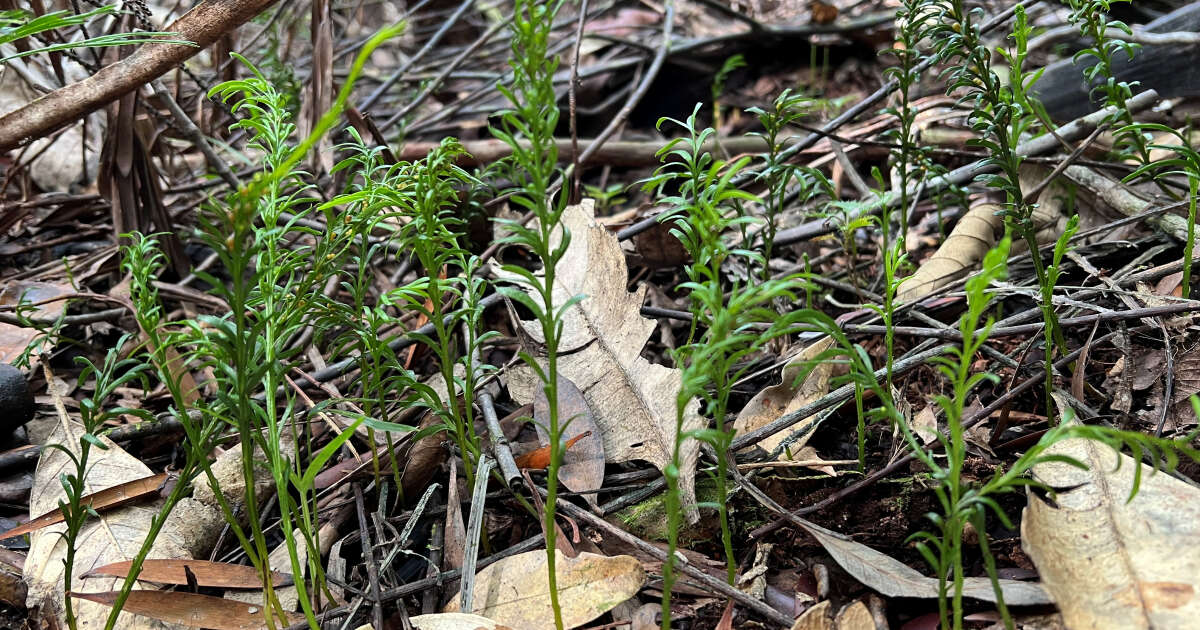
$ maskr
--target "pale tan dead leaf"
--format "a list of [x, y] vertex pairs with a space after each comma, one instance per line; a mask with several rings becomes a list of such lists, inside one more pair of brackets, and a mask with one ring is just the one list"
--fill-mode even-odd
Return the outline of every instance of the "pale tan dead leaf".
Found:
[[[571, 232], [569, 249], [556, 271], [553, 301], [558, 305], [579, 294], [586, 297], [565, 312], [558, 371], [577, 385], [593, 413], [602, 438], [604, 452], [609, 462], [647, 461], [662, 469], [670, 462], [676, 435], [676, 398], [681, 386], [680, 371], [648, 362], [640, 354], [656, 323], [639, 315], [646, 290], [644, 286], [633, 292], [626, 291], [627, 271], [624, 255], [615, 236], [594, 220], [594, 200], [587, 199], [581, 204], [566, 208], [561, 224]], [[694, 475], [699, 449], [698, 441], [686, 440], [680, 449], [679, 483], [684, 505], [689, 506], [688, 520], [693, 523], [700, 517], [695, 505]], [[523, 365], [510, 371], [508, 385], [513, 398], [523, 403], [532, 401], [540, 383], [533, 371]], [[705, 426], [694, 398], [685, 408], [683, 430], [688, 432]], [[543, 341], [539, 323], [522, 322], [522, 326], [532, 339]], [[560, 242], [562, 232], [555, 232], [552, 248]]]
[[[896, 297], [899, 302], [910, 302], [918, 300], [974, 270], [982, 260], [984, 255], [998, 242], [1004, 231], [1003, 208], [999, 204], [984, 202], [974, 204], [956, 224], [936, 252], [899, 286]], [[1039, 194], [1031, 219], [1037, 231], [1038, 243], [1053, 242], [1065, 226], [1067, 220], [1062, 210], [1067, 196], [1067, 189], [1056, 180]], [[1049, 174], [1049, 170], [1027, 162], [1020, 170], [1020, 183], [1023, 190], [1031, 190]], [[1014, 241], [1014, 252], [1019, 251], [1020, 243]]]
[[877, 630], [872, 616], [867, 606], [861, 601], [856, 601], [841, 610], [837, 615], [833, 623], [834, 630]]
[[[478, 615], [463, 613], [438, 613], [411, 617], [409, 620], [415, 630], [509, 630], [509, 628], [484, 617]], [[370, 624], [360, 626], [357, 630], [374, 630]]]
[[[518, 630], [537, 630], [554, 626], [554, 616], [550, 604], [545, 551], [530, 551], [506, 558], [486, 567], [476, 575], [473, 612]], [[574, 558], [568, 558], [556, 550], [556, 576], [564, 626], [571, 628], [587, 623], [631, 597], [640, 590], [645, 580], [645, 573], [640, 563], [631, 556], [604, 556], [585, 552]], [[445, 607], [444, 612], [459, 612], [460, 600], [456, 597]]]
[[921, 440], [923, 444], [930, 445], [937, 440], [937, 417], [935, 405], [927, 405], [914, 416], [911, 423], [913, 431]]
[[806, 610], [794, 623], [790, 630], [834, 630], [834, 624], [831, 612], [832, 604], [828, 601], [823, 601]]
[[[1075, 630], [1097, 628], [1195, 628], [1200, 610], [1197, 588], [1200, 583], [1200, 491], [1168, 475], [1152, 473], [1153, 469], [1098, 442], [1071, 438], [1053, 445], [1046, 453], [1072, 457], [1088, 466], [1086, 471], [1061, 463], [1044, 463], [1033, 468], [1034, 478], [1052, 488], [1061, 488], [1052, 505], [1032, 492], [1022, 520], [1022, 547], [1035, 564], [1046, 587], [1061, 610], [1066, 626]], [[1143, 467], [1139, 493], [1129, 501], [1136, 466]]]
[[[812, 343], [795, 356], [783, 370], [781, 383], [763, 389], [746, 404], [735, 420], [733, 425], [738, 434], [752, 431], [773, 422], [783, 415], [794, 411], [809, 404], [828, 393], [835, 363], [823, 361], [813, 367], [810, 362], [833, 346], [832, 337], [824, 337]], [[818, 416], [814, 415], [801, 420], [797, 425], [758, 441], [757, 446], [768, 453], [773, 452], [785, 439], [798, 432], [807, 431], [804, 436], [790, 444], [778, 458], [781, 462], [796, 458], [794, 454], [802, 449], [815, 429], [814, 424]], [[797, 379], [811, 368], [801, 382], [797, 383]]]

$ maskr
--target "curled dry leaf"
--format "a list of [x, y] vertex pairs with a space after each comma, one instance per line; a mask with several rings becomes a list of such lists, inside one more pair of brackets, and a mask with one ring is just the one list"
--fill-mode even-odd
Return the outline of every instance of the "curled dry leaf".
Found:
[[[739, 433], [751, 432], [776, 420], [781, 416], [811, 403], [828, 393], [835, 364], [826, 360], [812, 367], [811, 361], [832, 347], [833, 339], [826, 336], [812, 343], [795, 356], [783, 369], [781, 383], [763, 389], [748, 402], [734, 421], [734, 429]], [[793, 459], [792, 455], [799, 452], [814, 432], [817, 415], [806, 418], [788, 429], [767, 437], [758, 442], [757, 446], [769, 454], [791, 436], [800, 433], [802, 437], [790, 443], [778, 458], [781, 462]], [[796, 380], [804, 374], [802, 382]]]
[[[485, 568], [476, 575], [473, 612], [517, 630], [535, 630], [554, 627], [554, 616], [550, 604], [545, 551], [530, 551], [505, 558]], [[630, 556], [604, 556], [585, 552], [571, 559], [556, 550], [556, 575], [564, 626], [571, 628], [587, 623], [636, 594], [644, 583], [645, 573], [638, 560]], [[446, 606], [444, 613], [459, 612], [460, 601], [457, 597]]]
[[[1200, 491], [1164, 473], [1153, 474], [1153, 469], [1098, 442], [1072, 438], [1053, 445], [1046, 454], [1069, 456], [1089, 466], [1086, 471], [1060, 462], [1040, 464], [1033, 469], [1034, 478], [1052, 488], [1063, 489], [1055, 494], [1053, 505], [1031, 491], [1022, 521], [1022, 547], [1035, 564], [1046, 587], [1062, 612], [1066, 626], [1073, 629], [1102, 628], [1194, 628], [1200, 611]], [[1141, 465], [1143, 476], [1138, 494], [1130, 501], [1135, 469]]]
[[[934, 254], [900, 285], [896, 297], [899, 302], [910, 302], [918, 300], [974, 270], [1003, 234], [1004, 224], [1000, 204], [984, 202], [972, 206], [958, 222]], [[1065, 227], [1066, 218], [1063, 214], [1063, 206], [1068, 195], [1064, 186], [1056, 182], [1049, 185], [1039, 194], [1032, 218], [1039, 243], [1053, 242]], [[1050, 171], [1031, 164], [1024, 164], [1020, 170], [1020, 183], [1023, 190], [1032, 190]]]
[[[584, 200], [583, 204], [567, 207], [561, 222], [571, 233], [569, 248], [556, 271], [556, 283], [553, 289], [554, 302], [559, 305], [580, 294], [584, 298], [564, 313], [562, 348], [570, 351], [558, 357], [558, 372], [575, 383], [592, 411], [608, 462], [649, 461], [661, 470], [670, 463], [676, 435], [676, 399], [681, 386], [680, 371], [651, 363], [640, 354], [656, 323], [639, 315], [646, 289], [627, 292], [627, 269], [624, 255], [615, 236], [594, 220], [594, 200]], [[680, 488], [684, 505], [695, 506], [694, 474], [699, 451], [698, 441], [686, 440], [681, 447]], [[531, 402], [541, 384], [533, 371], [523, 366], [512, 370], [508, 383], [511, 395], [520, 402]], [[684, 410], [683, 431], [701, 429], [705, 424], [698, 412], [699, 403], [692, 399]], [[541, 342], [540, 324], [523, 320], [522, 326], [529, 337]], [[688, 512], [688, 520], [694, 524], [700, 516], [694, 506]], [[561, 233], [556, 233], [552, 247], [561, 242]], [[502, 277], [513, 277], [498, 271]]]
[[[564, 435], [575, 436], [566, 442], [561, 465], [558, 471], [558, 479], [569, 489], [578, 493], [598, 490], [603, 486], [605, 461], [604, 446], [600, 436], [600, 432], [589, 406], [582, 393], [569, 378], [560, 377], [557, 390], [560, 427], [565, 422]], [[549, 436], [545, 428], [549, 426], [548, 407], [544, 391], [539, 388], [534, 403], [534, 419], [538, 436], [545, 449], [545, 469], [549, 464]], [[597, 494], [588, 494], [583, 497], [594, 506]]]

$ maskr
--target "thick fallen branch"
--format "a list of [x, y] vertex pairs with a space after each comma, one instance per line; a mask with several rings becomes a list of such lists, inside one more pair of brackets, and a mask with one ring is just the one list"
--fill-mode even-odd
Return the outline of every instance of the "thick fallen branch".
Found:
[[34, 140], [59, 127], [77, 120], [159, 77], [211, 44], [224, 34], [249, 21], [276, 0], [206, 0], [182, 16], [165, 30], [174, 33], [173, 38], [193, 42], [196, 46], [150, 43], [139, 47], [129, 56], [102, 69], [93, 76], [50, 93], [0, 118], [0, 151], [8, 150]]

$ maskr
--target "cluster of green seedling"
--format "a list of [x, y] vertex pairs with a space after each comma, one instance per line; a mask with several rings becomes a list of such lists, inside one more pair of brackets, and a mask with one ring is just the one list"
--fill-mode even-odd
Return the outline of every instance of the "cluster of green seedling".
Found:
[[[310, 136], [295, 147], [288, 142], [294, 131], [284, 99], [260, 73], [216, 87], [213, 94], [234, 102], [234, 111], [245, 117], [234, 124], [249, 131], [249, 147], [263, 156], [267, 172], [203, 213], [199, 239], [217, 254], [226, 277], [197, 273], [230, 307], [229, 315], [167, 323], [158, 320], [157, 296], [151, 294], [158, 261], [151, 241], [135, 236], [126, 254], [134, 285], [133, 293], [159, 376], [171, 391], [177, 417], [199, 419], [185, 442], [211, 486], [218, 487], [207, 460], [216, 431], [233, 427], [240, 437], [244, 495], [236, 505], [219, 491], [213, 492], [248, 559], [262, 573], [268, 605], [265, 610], [270, 627], [287, 618], [272, 591], [258, 480], [267, 474], [278, 491], [274, 495], [292, 574], [310, 576], [295, 582], [302, 610], [313, 628], [321, 600], [331, 601], [320, 560], [314, 486], [315, 476], [363, 422], [374, 429], [403, 432], [412, 428], [388, 421], [385, 396], [402, 398], [411, 405], [426, 406], [446, 421], [432, 430], [447, 429], [461, 445], [464, 461], [473, 462], [478, 455], [470, 406], [457, 403], [456, 390], [470, 397], [478, 370], [469, 362], [477, 337], [480, 283], [457, 278], [479, 265], [458, 244], [457, 224], [445, 215], [458, 196], [454, 186], [468, 178], [452, 162], [460, 149], [450, 141], [416, 164], [380, 166], [377, 154], [360, 146], [339, 168], [357, 169], [348, 192], [318, 206], [298, 162], [334, 123], [370, 50], [399, 30], [391, 27], [372, 38], [355, 63], [333, 109]], [[316, 408], [348, 416], [353, 422], [318, 448], [287, 375], [299, 361], [307, 334], [318, 345], [333, 332], [349, 330], [331, 341], [356, 350], [363, 377], [363, 396], [357, 401], [329, 401]], [[422, 314], [434, 323], [434, 335], [413, 335], [437, 356], [448, 394], [445, 399], [418, 379], [378, 336], [379, 326], [398, 322], [395, 311]], [[372, 302], [367, 294], [367, 266], [391, 244], [413, 251], [423, 277]], [[181, 386], [183, 372], [205, 367], [213, 368], [210, 396], [204, 400]], [[325, 289], [340, 282], [353, 304], [333, 299]], [[455, 352], [457, 325], [466, 324], [466, 353]], [[453, 368], [464, 356], [469, 377], [456, 378]], [[342, 406], [360, 401], [371, 414]], [[389, 230], [389, 218], [405, 223], [403, 228]], [[464, 305], [447, 312], [446, 303]]]
[[1200, 191], [1200, 154], [1192, 144], [1193, 132], [1190, 128], [1184, 132], [1157, 123], [1141, 123], [1125, 128], [1126, 134], [1141, 137], [1147, 133], [1158, 133], [1174, 138], [1176, 142], [1162, 143], [1149, 143], [1144, 147], [1148, 150], [1154, 149], [1174, 153], [1174, 156], [1161, 158], [1151, 162], [1147, 161], [1127, 177], [1126, 182], [1145, 176], [1152, 176], [1157, 179], [1168, 176], [1177, 176], [1185, 178], [1187, 182], [1187, 191], [1188, 215], [1186, 240], [1184, 245], [1181, 287], [1182, 297], [1189, 298], [1191, 286], [1191, 269], [1193, 262], [1197, 201], [1197, 196]]
[[1091, 45], [1080, 50], [1072, 57], [1075, 62], [1084, 61], [1086, 65], [1083, 74], [1086, 84], [1093, 86], [1091, 93], [1100, 92], [1104, 97], [1105, 104], [1115, 108], [1113, 122], [1124, 124], [1118, 130], [1114, 149], [1119, 153], [1133, 156], [1145, 163], [1149, 158], [1149, 149], [1144, 137], [1137, 128], [1132, 127], [1133, 118], [1125, 102], [1133, 96], [1132, 90], [1135, 84], [1117, 79], [1114, 74], [1113, 63], [1118, 54], [1123, 54], [1131, 60], [1140, 48], [1138, 44], [1110, 37], [1110, 28], [1130, 36], [1133, 31], [1124, 22], [1110, 18], [1109, 13], [1112, 3], [1132, 0], [1068, 0], [1071, 10], [1068, 20], [1077, 27], [1080, 33]]
[[[669, 628], [671, 589], [675, 580], [675, 553], [685, 512], [696, 508], [682, 505], [679, 480], [682, 444], [689, 439], [697, 439], [709, 447], [715, 458], [714, 479], [717, 501], [700, 507], [715, 508], [720, 524], [728, 581], [734, 583], [737, 570], [727, 504], [729, 452], [734, 433], [726, 426], [732, 385], [750, 368], [746, 358], [761, 350], [768, 341], [793, 332], [802, 312], [780, 315], [769, 307], [778, 298], [794, 302], [800, 283], [797, 277], [751, 279], [726, 285], [721, 267], [737, 258], [751, 266], [766, 267], [766, 260], [758, 252], [730, 247], [726, 232], [759, 220], [737, 212], [737, 202], [756, 202], [757, 198], [731, 184], [752, 158], [745, 157], [729, 162], [716, 159], [703, 148], [716, 132], [711, 128], [699, 129], [696, 121], [699, 106], [685, 122], [664, 117], [659, 126], [669, 122], [683, 130], [684, 135], [667, 143], [657, 154], [666, 162], [643, 186], [671, 208], [661, 216], [691, 256], [684, 270], [688, 279], [678, 287], [686, 292], [691, 305], [692, 323], [687, 341], [672, 353], [683, 380], [677, 396], [675, 438], [671, 462], [664, 470], [667, 486], [668, 552], [663, 568], [662, 628]], [[778, 135], [792, 111], [787, 94], [777, 102], [778, 124], [768, 139], [768, 198], [778, 200], [793, 181], [805, 179], [802, 170], [784, 167], [778, 159]], [[685, 432], [685, 419], [693, 399], [700, 399], [713, 427]]]

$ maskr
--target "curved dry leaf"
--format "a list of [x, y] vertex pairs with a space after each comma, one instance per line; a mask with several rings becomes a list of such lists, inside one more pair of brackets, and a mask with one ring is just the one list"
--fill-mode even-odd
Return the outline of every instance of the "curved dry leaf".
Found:
[[[1004, 228], [1001, 205], [986, 202], [973, 205], [958, 222], [933, 255], [921, 264], [916, 271], [902, 282], [895, 298], [901, 302], [913, 302], [973, 271], [1003, 234]], [[1049, 185], [1039, 194], [1032, 218], [1039, 243], [1053, 242], [1065, 227], [1066, 219], [1062, 211], [1067, 195], [1066, 187], [1056, 181]], [[1019, 175], [1022, 189], [1031, 190], [1050, 172], [1030, 163], [1021, 166]]]
[[[506, 558], [486, 567], [476, 575], [473, 612], [518, 630], [537, 630], [554, 626], [554, 617], [550, 604], [545, 551], [530, 551]], [[645, 573], [639, 561], [631, 556], [604, 556], [585, 552], [571, 559], [556, 550], [556, 571], [559, 596], [564, 627], [573, 628], [589, 622], [636, 594], [645, 582]], [[444, 612], [459, 612], [460, 600], [456, 598], [446, 606]]]
[[[833, 338], [826, 336], [808, 345], [785, 366], [782, 372], [782, 383], [762, 389], [746, 404], [733, 423], [736, 432], [741, 433], [755, 430], [777, 420], [780, 416], [792, 412], [813, 402], [828, 393], [835, 364], [829, 361], [823, 361], [812, 368], [800, 383], [795, 383], [815, 358], [832, 347]], [[767, 453], [773, 452], [785, 440], [799, 431], [807, 431], [802, 437], [791, 443], [778, 459], [783, 462], [793, 458], [788, 453], [794, 454], [802, 449], [815, 429], [814, 423], [819, 415], [815, 414], [802, 420], [796, 425], [760, 440], [756, 445]]]
[[[212, 596], [176, 591], [143, 591], [131, 591], [123, 607], [124, 612], [171, 624], [195, 628], [206, 628], [214, 630], [267, 630], [267, 625], [261, 607]], [[97, 603], [105, 607], [112, 607], [120, 591], [110, 592], [88, 593], [71, 592], [71, 597]], [[291, 613], [288, 617], [288, 624], [304, 621], [304, 616]], [[123, 629], [131, 626], [118, 625]]]
[[[608, 462], [649, 461], [661, 470], [671, 462], [676, 434], [676, 399], [682, 383], [680, 371], [651, 363], [640, 354], [656, 323], [639, 315], [646, 289], [627, 292], [627, 269], [624, 254], [615, 236], [594, 220], [594, 200], [566, 208], [561, 222], [571, 235], [568, 251], [557, 268], [553, 297], [558, 305], [579, 294], [585, 297], [565, 312], [561, 348], [569, 351], [558, 357], [558, 372], [576, 384], [594, 415]], [[688, 506], [688, 521], [696, 523], [694, 476], [700, 443], [688, 439], [681, 447], [679, 480], [683, 503]], [[523, 366], [511, 370], [508, 384], [511, 396], [521, 403], [532, 401], [542, 385], [533, 371]], [[706, 426], [694, 398], [684, 409], [683, 431], [692, 431]], [[543, 341], [539, 324], [523, 320], [522, 326], [532, 339]], [[553, 247], [561, 240], [561, 232], [555, 232]], [[513, 277], [500, 271], [501, 277]]]
[[[190, 572], [197, 586], [236, 589], [261, 589], [263, 583], [257, 569], [251, 566], [191, 559], [149, 559], [144, 561], [137, 580], [164, 584], [189, 585], [188, 573]], [[128, 574], [132, 561], [121, 561], [93, 569], [82, 577], [87, 578], [105, 576], [124, 578]], [[272, 584], [278, 588], [292, 583], [291, 575], [272, 571]]]
[[[1042, 463], [1032, 470], [1036, 479], [1054, 488], [1069, 488], [1055, 494], [1053, 505], [1031, 492], [1022, 520], [1022, 547], [1032, 559], [1069, 628], [1194, 628], [1200, 609], [1200, 491], [1164, 473], [1152, 474], [1152, 469], [1100, 443], [1083, 439], [1068, 439], [1051, 446], [1047, 454], [1071, 456], [1089, 467], [1086, 471], [1061, 463]], [[1139, 493], [1129, 501], [1136, 466], [1143, 466]]]
[[[887, 597], [938, 598], [938, 579], [924, 575], [904, 563], [842, 535], [804, 520], [803, 528], [815, 538], [844, 570], [858, 581]], [[1000, 583], [1003, 591], [1005, 603], [1012, 606], [1039, 605], [1051, 603], [1050, 597], [1039, 584], [1001, 579]], [[970, 598], [992, 602], [996, 600], [990, 580], [985, 577], [969, 577], [964, 579], [964, 595]]]
[[[566, 424], [563, 436], [580, 436], [577, 441], [567, 443], [558, 472], [558, 479], [570, 490], [579, 493], [598, 490], [603, 486], [605, 463], [604, 449], [600, 433], [589, 406], [583, 395], [572, 381], [564, 376], [559, 378], [557, 390], [559, 421]], [[545, 427], [549, 426], [548, 407], [544, 390], [538, 389], [534, 404], [535, 427], [541, 444], [549, 447], [549, 436]], [[597, 494], [584, 494], [584, 500], [596, 507]]]

